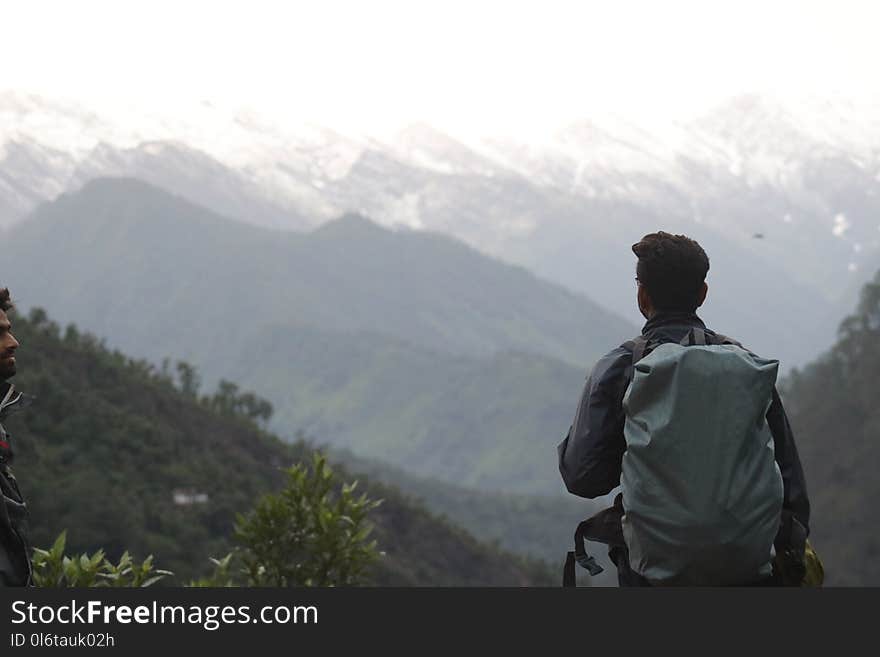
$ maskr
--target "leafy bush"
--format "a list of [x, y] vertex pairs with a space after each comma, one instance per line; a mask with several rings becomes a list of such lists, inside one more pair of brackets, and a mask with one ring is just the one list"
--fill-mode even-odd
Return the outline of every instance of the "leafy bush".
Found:
[[252, 513], [238, 516], [235, 529], [235, 538], [241, 545], [240, 556], [250, 586], [340, 586], [362, 584], [368, 568], [379, 556], [375, 541], [367, 541], [372, 528], [367, 519], [368, 512], [381, 503], [367, 498], [366, 494], [355, 497], [354, 493], [357, 483], [343, 484], [337, 494], [335, 477], [323, 454], [314, 453], [310, 469], [298, 463], [287, 470], [287, 486], [279, 493], [262, 496]]
[[[237, 586], [239, 579], [247, 586], [343, 586], [363, 583], [369, 566], [379, 557], [375, 541], [367, 540], [373, 528], [367, 518], [369, 511], [381, 504], [362, 495], [355, 497], [356, 482], [338, 487], [336, 479], [323, 454], [315, 452], [310, 467], [297, 464], [286, 470], [287, 485], [280, 493], [264, 495], [251, 513], [238, 515], [234, 536], [241, 546], [221, 559], [211, 559], [215, 570], [210, 576], [191, 581], [189, 586], [212, 587]], [[103, 550], [74, 557], [65, 556], [66, 530], [56, 540], [49, 550], [35, 548], [33, 561], [35, 585], [46, 587], [82, 587], [105, 586], [140, 587], [150, 586], [173, 573], [154, 568], [151, 555], [139, 564], [125, 551], [117, 565], [107, 559]]]
[[103, 550], [99, 550], [91, 555], [84, 553], [78, 556], [70, 557], [64, 554], [66, 542], [66, 531], [62, 531], [49, 550], [35, 548], [33, 552], [33, 577], [36, 586], [58, 588], [73, 587], [147, 587], [174, 573], [154, 568], [151, 555], [139, 563], [133, 560], [127, 550], [116, 564], [107, 559]]
[[221, 559], [210, 558], [211, 563], [214, 565], [214, 572], [209, 576], [190, 581], [188, 586], [193, 587], [233, 587], [237, 586], [234, 575], [232, 571], [232, 562], [237, 553], [231, 552]]

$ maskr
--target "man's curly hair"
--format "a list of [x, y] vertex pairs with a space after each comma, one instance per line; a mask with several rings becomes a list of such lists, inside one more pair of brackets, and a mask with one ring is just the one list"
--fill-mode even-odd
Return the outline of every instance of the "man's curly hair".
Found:
[[0, 308], [3, 312], [7, 312], [12, 309], [14, 306], [11, 300], [11, 296], [8, 288], [2, 288], [0, 291]]
[[698, 306], [698, 296], [709, 269], [709, 259], [702, 247], [695, 241], [684, 235], [674, 235], [662, 231], [646, 235], [631, 248], [638, 258], [637, 269], [637, 280], [645, 287], [656, 309], [662, 311], [694, 312]]

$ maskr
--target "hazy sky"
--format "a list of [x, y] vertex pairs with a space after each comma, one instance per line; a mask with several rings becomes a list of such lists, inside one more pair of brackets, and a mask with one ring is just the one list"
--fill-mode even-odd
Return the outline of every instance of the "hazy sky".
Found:
[[754, 90], [792, 99], [806, 94], [860, 99], [880, 97], [880, 38], [880, 3], [739, 1], [726, 3], [657, 1], [649, 2], [479, 2], [431, 1], [292, 2], [74, 1], [2, 2], [4, 33], [0, 42], [0, 89], [22, 89], [100, 106], [128, 100], [173, 113], [204, 100], [235, 106], [250, 106], [273, 115], [304, 117], [351, 128], [380, 128], [407, 120], [424, 119], [444, 127], [475, 131], [521, 129], [600, 112], [622, 111], [634, 118], [685, 117], [737, 93]]

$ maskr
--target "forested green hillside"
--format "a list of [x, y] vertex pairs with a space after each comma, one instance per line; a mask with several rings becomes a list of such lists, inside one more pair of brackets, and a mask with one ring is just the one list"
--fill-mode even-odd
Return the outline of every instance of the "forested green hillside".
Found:
[[[572, 549], [574, 531], [579, 522], [611, 504], [609, 500], [589, 500], [568, 494], [552, 495], [530, 495], [480, 490], [458, 486], [435, 478], [416, 476], [409, 472], [388, 464], [359, 457], [348, 450], [333, 449], [329, 452], [335, 460], [343, 464], [351, 472], [394, 484], [409, 497], [467, 530], [480, 540], [497, 544], [500, 549], [544, 560], [557, 569], [561, 566], [566, 552]], [[585, 571], [578, 571], [581, 585], [617, 586], [616, 571], [607, 556], [605, 547], [594, 543], [590, 549], [607, 571], [597, 577], [589, 577]]]
[[877, 378], [880, 371], [880, 271], [863, 289], [857, 310], [841, 324], [837, 343], [823, 356], [802, 370], [792, 372], [783, 386], [784, 399], [803, 462], [812, 504], [812, 541], [825, 562], [828, 583], [843, 585], [880, 585], [880, 511], [876, 501], [880, 495], [880, 480], [876, 472], [880, 459], [880, 409]]
[[[158, 565], [175, 570], [177, 584], [211, 568], [206, 558], [226, 553], [235, 512], [249, 510], [258, 496], [281, 485], [280, 468], [306, 456], [306, 444], [287, 445], [241, 416], [225, 415], [179, 390], [172, 380], [142, 361], [134, 361], [70, 327], [63, 331], [38, 312], [31, 321], [13, 315], [14, 331], [20, 342], [16, 388], [37, 396], [36, 403], [7, 420], [16, 454], [14, 467], [31, 508], [33, 543], [46, 546], [63, 528], [68, 530], [68, 546], [71, 553], [104, 547], [112, 557], [127, 548], [140, 556], [153, 552]], [[369, 496], [386, 500], [374, 513], [378, 546], [387, 553], [375, 575], [378, 584], [469, 585], [548, 583], [543, 565], [529, 565], [481, 544], [468, 534], [406, 499], [395, 487], [365, 481]]]
[[554, 359], [525, 353], [507, 352], [484, 358], [455, 357], [423, 349], [402, 341], [372, 333], [344, 334], [292, 328], [265, 330], [242, 357], [230, 363], [245, 388], [263, 390], [276, 406], [276, 426], [292, 433], [298, 430], [338, 447], [346, 447], [363, 456], [391, 463], [423, 476], [438, 478], [466, 487], [522, 493], [559, 494], [566, 493], [556, 469], [556, 447], [570, 423], [584, 376], [583, 371]]

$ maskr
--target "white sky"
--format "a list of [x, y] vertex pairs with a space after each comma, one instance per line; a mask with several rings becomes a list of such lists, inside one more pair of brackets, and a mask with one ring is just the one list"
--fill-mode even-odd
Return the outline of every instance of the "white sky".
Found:
[[346, 129], [379, 129], [418, 118], [457, 131], [519, 131], [591, 114], [619, 111], [645, 123], [652, 118], [686, 118], [734, 94], [748, 91], [771, 92], [784, 99], [808, 96], [880, 99], [880, 38], [880, 3], [781, 1], [691, 2], [606, 0], [602, 2], [491, 2], [442, 0], [436, 2], [363, 0], [359, 2], [163, 1], [26, 1], [0, 2], [3, 30], [0, 40], [0, 89], [26, 90], [99, 107], [132, 102], [173, 115], [206, 99], [222, 105], [252, 107], [273, 116], [307, 118]]

